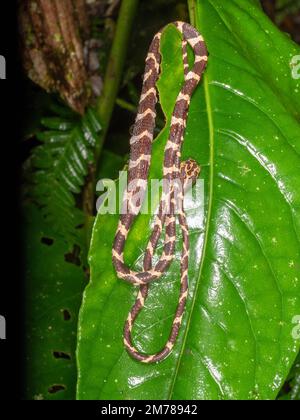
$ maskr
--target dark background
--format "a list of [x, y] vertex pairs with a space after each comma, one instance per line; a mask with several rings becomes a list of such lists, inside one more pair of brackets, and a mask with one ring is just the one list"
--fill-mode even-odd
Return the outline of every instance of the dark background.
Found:
[[6, 80], [0, 81], [0, 100], [1, 106], [0, 110], [1, 120], [0, 130], [1, 182], [1, 259], [0, 314], [6, 318], [6, 340], [0, 340], [0, 399], [16, 399], [20, 396], [22, 384], [22, 370], [20, 360], [22, 337], [22, 283], [21, 279], [22, 267], [20, 248], [20, 230], [21, 226], [19, 200], [19, 189], [20, 181], [18, 143], [16, 139], [20, 138], [20, 132], [22, 124], [22, 112], [24, 103], [20, 65], [18, 61], [17, 44], [16, 2], [12, 0], [1, 3], [0, 22], [0, 54], [6, 58]]

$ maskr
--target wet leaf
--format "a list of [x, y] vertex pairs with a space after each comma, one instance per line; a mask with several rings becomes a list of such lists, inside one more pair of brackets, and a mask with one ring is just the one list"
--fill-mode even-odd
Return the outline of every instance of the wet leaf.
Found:
[[[118, 217], [110, 215], [99, 215], [95, 223], [90, 251], [91, 281], [85, 291], [79, 322], [78, 364], [79, 368], [78, 399], [275, 399], [299, 351], [299, 340], [292, 335], [294, 317], [300, 313], [299, 250], [300, 226], [300, 144], [299, 137], [300, 81], [292, 77], [291, 59], [300, 53], [299, 48], [274, 26], [262, 12], [257, 1], [243, 0], [204, 0], [196, 4], [196, 24], [205, 37], [210, 55], [208, 68], [203, 81], [192, 99], [184, 145], [184, 158], [193, 157], [201, 164], [205, 193], [204, 209], [200, 199], [197, 207], [188, 214], [192, 247], [189, 271], [190, 292], [181, 332], [174, 350], [166, 360], [154, 365], [144, 365], [130, 358], [124, 349], [122, 342], [123, 324], [135, 298], [136, 290], [116, 277], [111, 261], [111, 249]], [[134, 328], [134, 341], [141, 352], [150, 353], [160, 350], [167, 340], [179, 293], [179, 260], [181, 241], [178, 236], [176, 260], [162, 280], [152, 285], [147, 303]], [[166, 128], [154, 142], [151, 178], [161, 177], [163, 153], [174, 103], [183, 80], [180, 37], [175, 28], [169, 27], [162, 38], [163, 71], [159, 84], [161, 105], [167, 118]], [[151, 230], [149, 216], [140, 215], [129, 237], [125, 252], [125, 261], [136, 268], [141, 266], [143, 250]]]

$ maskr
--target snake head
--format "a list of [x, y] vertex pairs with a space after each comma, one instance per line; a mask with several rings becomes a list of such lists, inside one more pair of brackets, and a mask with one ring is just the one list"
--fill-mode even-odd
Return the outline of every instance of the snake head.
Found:
[[201, 171], [201, 168], [195, 160], [190, 158], [182, 162], [181, 163], [180, 165], [181, 177], [185, 185], [188, 182], [192, 181], [192, 183], [196, 182], [197, 178], [198, 178]]

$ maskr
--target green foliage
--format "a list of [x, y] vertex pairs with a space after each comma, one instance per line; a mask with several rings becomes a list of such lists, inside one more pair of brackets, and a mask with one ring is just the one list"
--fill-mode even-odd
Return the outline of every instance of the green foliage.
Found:
[[[117, 278], [111, 263], [111, 249], [118, 216], [98, 214], [94, 227], [90, 252], [91, 281], [85, 290], [78, 328], [78, 399], [275, 399], [286, 400], [300, 400], [300, 376], [299, 341], [292, 338], [293, 317], [300, 314], [299, 263], [300, 214], [299, 177], [300, 82], [291, 77], [291, 60], [300, 50], [271, 24], [261, 10], [259, 0], [189, 0], [189, 6], [197, 4], [194, 23], [204, 35], [210, 54], [208, 68], [203, 81], [192, 99], [182, 158], [193, 157], [201, 164], [205, 198], [188, 216], [191, 237], [190, 292], [183, 326], [174, 352], [161, 364], [145, 366], [131, 359], [124, 350], [122, 336], [124, 321], [136, 295], [136, 290]], [[30, 140], [35, 134], [40, 142], [26, 163], [25, 248], [26, 274], [26, 399], [75, 399], [77, 377], [75, 356], [78, 313], [88, 276], [84, 247], [94, 218], [84, 214], [83, 206], [85, 186], [90, 167], [95, 165], [95, 143], [101, 146], [105, 135], [93, 110], [89, 109], [83, 118], [64, 107], [57, 106], [56, 99], [30, 85], [29, 97], [33, 97], [23, 136]], [[151, 286], [149, 299], [134, 328], [134, 340], [140, 350], [149, 353], [159, 350], [166, 341], [178, 297], [181, 236], [180, 231], [177, 238], [176, 260], [161, 281]], [[129, 110], [137, 104], [139, 84], [136, 78], [142, 70], [147, 47], [153, 34], [168, 21], [186, 20], [186, 1], [157, 1], [141, 3], [134, 27], [120, 96], [131, 102]], [[161, 104], [167, 122], [153, 146], [151, 178], [161, 178], [163, 153], [175, 100], [183, 80], [180, 38], [174, 27], [169, 27], [162, 38], [163, 72], [158, 84]], [[98, 162], [96, 178], [117, 178], [125, 163], [128, 141], [127, 126], [122, 113], [115, 112], [112, 122], [113, 129]], [[151, 230], [152, 217], [140, 215], [129, 237], [124, 256], [128, 264], [141, 269], [142, 253]], [[91, 36], [98, 35], [104, 43], [100, 53], [103, 75], [112, 34], [98, 33], [103, 21], [94, 20]], [[277, 0], [276, 5], [278, 23], [299, 6], [299, 0]], [[114, 104], [114, 94], [108, 91], [109, 102]], [[39, 120], [48, 113], [51, 117]], [[161, 126], [159, 114], [157, 129]]]
[[[77, 318], [82, 296], [82, 292], [87, 280], [87, 274], [84, 269], [78, 247], [74, 247], [71, 253], [68, 245], [58, 232], [44, 220], [42, 212], [37, 206], [27, 203], [24, 210], [24, 226], [26, 273], [26, 373], [27, 379], [25, 395], [26, 399], [48, 399], [52, 400], [61, 399], [75, 399], [75, 393], [77, 376], [75, 358], [77, 323]], [[100, 160], [98, 178], [115, 178], [124, 165], [124, 159], [104, 149]]]
[[[41, 212], [35, 205], [27, 204], [24, 210], [24, 226], [26, 272], [25, 276], [26, 284], [26, 350], [26, 383], [25, 398], [30, 400], [35, 399], [74, 399], [76, 384], [76, 374], [75, 353], [78, 309], [81, 302], [82, 291], [86, 283], [85, 274], [80, 262], [71, 257], [67, 244], [48, 223], [46, 223]], [[78, 264], [70, 262], [71, 258]]]
[[[191, 262], [189, 270], [190, 292], [183, 324], [175, 349], [167, 359], [156, 365], [144, 365], [130, 358], [124, 349], [122, 341], [123, 324], [136, 295], [136, 289], [117, 278], [111, 262], [111, 249], [118, 218], [110, 215], [98, 215], [94, 228], [90, 253], [91, 280], [85, 291], [79, 321], [78, 350], [78, 399], [275, 399], [299, 351], [299, 341], [292, 338], [292, 318], [300, 313], [299, 259], [300, 217], [299, 173], [300, 157], [299, 131], [300, 83], [291, 76], [290, 61], [294, 55], [300, 54], [300, 49], [275, 27], [264, 14], [256, 1], [244, 0], [202, 0], [197, 2], [196, 25], [205, 37], [210, 55], [208, 68], [203, 81], [192, 99], [184, 145], [183, 158], [192, 157], [201, 163], [206, 195], [204, 203], [188, 216], [191, 238]], [[158, 351], [166, 341], [178, 297], [181, 239], [178, 235], [175, 261], [161, 281], [151, 285], [149, 299], [134, 328], [134, 340], [140, 350], [147, 353]], [[171, 114], [183, 77], [180, 38], [176, 30], [171, 26], [162, 37], [163, 71], [159, 82], [160, 102], [167, 119], [166, 126], [153, 144], [151, 178], [160, 178], [162, 171], [163, 150], [167, 137]], [[129, 237], [125, 251], [125, 261], [136, 268], [140, 267], [142, 256], [151, 228], [151, 221], [147, 215], [140, 215]]]
[[94, 163], [94, 147], [101, 127], [93, 110], [88, 110], [83, 118], [52, 102], [49, 109], [54, 116], [42, 119], [42, 126], [35, 135], [42, 144], [34, 148], [30, 158], [26, 165], [26, 177], [30, 184], [26, 186], [26, 198], [34, 201], [36, 205], [26, 205], [24, 217], [25, 227], [26, 295], [26, 375], [27, 379], [25, 395], [26, 399], [74, 399], [76, 386], [76, 369], [75, 358], [77, 318], [86, 276], [84, 270], [84, 236], [80, 227], [84, 219], [80, 197], [89, 165]]
[[94, 149], [101, 127], [93, 110], [89, 109], [82, 118], [63, 108], [56, 108], [57, 116], [42, 119], [42, 123], [45, 129], [37, 134], [37, 138], [43, 143], [35, 148], [31, 157], [31, 164], [33, 169], [31, 179], [32, 186], [30, 194], [42, 209], [44, 217], [53, 228], [57, 232], [71, 245], [75, 243], [81, 243], [79, 226], [83, 223], [84, 218], [82, 210], [76, 204], [76, 198], [81, 192], [89, 166], [94, 163]]

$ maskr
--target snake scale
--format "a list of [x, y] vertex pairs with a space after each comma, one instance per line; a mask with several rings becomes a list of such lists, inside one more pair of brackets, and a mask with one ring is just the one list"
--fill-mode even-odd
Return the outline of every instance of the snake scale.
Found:
[[[182, 53], [184, 72], [184, 83], [177, 97], [172, 116], [169, 135], [164, 152], [163, 180], [168, 187], [164, 188], [151, 235], [144, 255], [143, 266], [143, 271], [137, 272], [130, 269], [124, 262], [124, 247], [129, 232], [137, 215], [141, 208], [147, 185], [156, 115], [155, 106], [158, 100], [156, 85], [160, 72], [161, 57], [160, 52], [160, 40], [164, 27], [155, 35], [152, 41], [147, 55], [141, 95], [137, 114], [131, 135], [130, 144], [130, 159], [128, 169], [128, 186], [124, 194], [123, 205], [129, 211], [121, 213], [112, 249], [112, 259], [118, 277], [140, 288], [134, 305], [128, 315], [124, 329], [124, 345], [131, 356], [141, 362], [146, 363], [159, 362], [169, 355], [173, 348], [177, 338], [181, 324], [188, 293], [188, 277], [189, 235], [185, 213], [183, 208], [184, 190], [187, 180], [196, 180], [201, 170], [193, 159], [181, 162], [181, 151], [191, 96], [199, 82], [206, 67], [208, 57], [206, 46], [203, 38], [194, 27], [186, 23], [177, 21], [173, 23], [182, 36]], [[139, 313], [144, 306], [150, 283], [159, 279], [166, 271], [174, 258], [176, 235], [176, 216], [181, 229], [183, 242], [180, 269], [181, 275], [179, 300], [168, 340], [163, 349], [157, 353], [150, 355], [140, 353], [133, 345], [131, 335], [134, 322]], [[162, 254], [156, 264], [152, 267], [153, 256], [159, 239], [164, 229], [164, 244]], [[194, 52], [194, 61], [193, 68], [189, 69], [187, 50], [188, 43]], [[176, 190], [174, 181], [179, 179], [183, 186], [180, 190]]]

